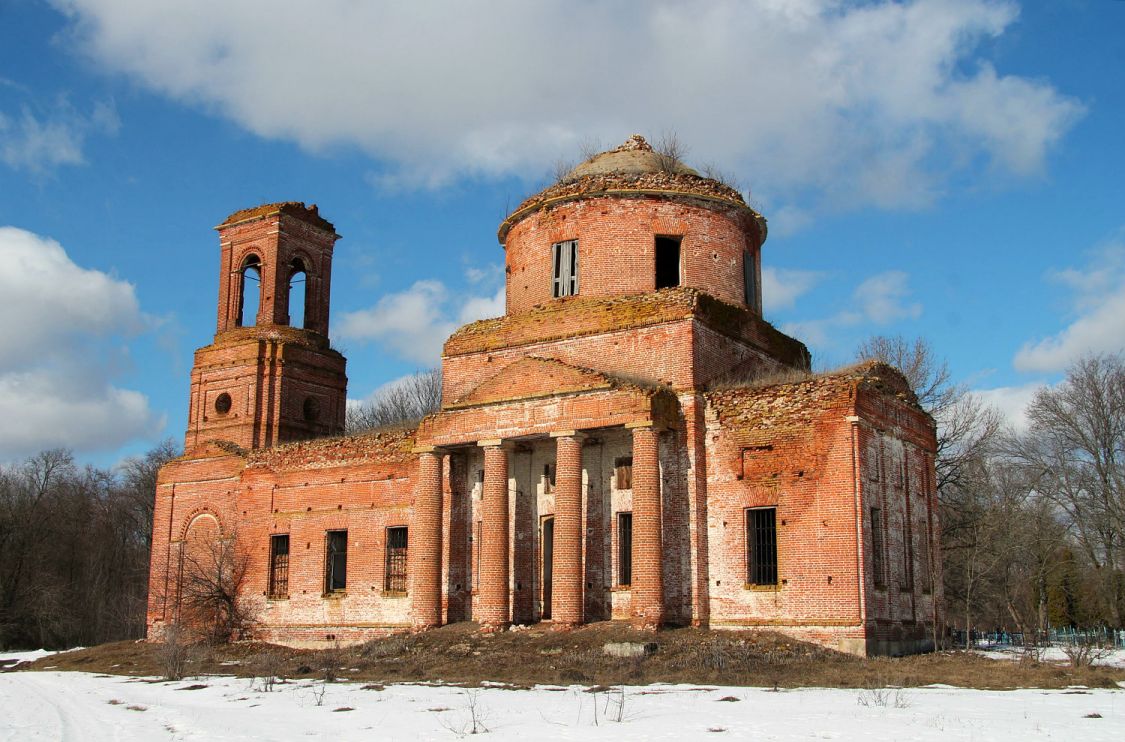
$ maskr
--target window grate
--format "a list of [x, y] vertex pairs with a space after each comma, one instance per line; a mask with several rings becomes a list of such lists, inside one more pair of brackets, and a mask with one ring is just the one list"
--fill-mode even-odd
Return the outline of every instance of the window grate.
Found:
[[270, 563], [268, 593], [269, 598], [279, 598], [288, 596], [289, 548], [289, 534], [277, 534], [270, 537]]
[[620, 512], [618, 516], [618, 584], [623, 587], [631, 585], [632, 559], [632, 512]]
[[747, 510], [748, 580], [751, 585], [776, 585], [778, 581], [776, 521], [776, 508], [756, 508]]
[[405, 593], [407, 589], [407, 563], [408, 541], [408, 528], [404, 527], [391, 527], [387, 529], [386, 534], [385, 589], [388, 592], [396, 592]]

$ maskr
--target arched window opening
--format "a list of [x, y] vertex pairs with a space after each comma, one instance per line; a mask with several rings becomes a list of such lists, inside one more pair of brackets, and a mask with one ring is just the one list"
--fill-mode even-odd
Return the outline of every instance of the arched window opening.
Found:
[[260, 258], [252, 255], [246, 258], [240, 271], [239, 282], [240, 303], [236, 326], [255, 326], [260, 305], [261, 276], [260, 265]]
[[305, 267], [303, 261], [297, 259], [292, 262], [289, 281], [287, 314], [289, 324], [294, 328], [305, 329], [307, 322], [306, 311], [308, 290], [309, 284]]

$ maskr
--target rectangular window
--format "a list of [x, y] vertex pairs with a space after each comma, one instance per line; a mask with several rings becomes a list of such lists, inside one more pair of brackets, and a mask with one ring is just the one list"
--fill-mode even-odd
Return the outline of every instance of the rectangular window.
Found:
[[755, 261], [753, 253], [747, 249], [743, 256], [744, 292], [745, 302], [748, 308], [755, 310], [757, 309], [757, 292], [756, 269]]
[[544, 465], [543, 475], [544, 489], [544, 494], [549, 494], [554, 491], [555, 483], [555, 475], [556, 469], [555, 464], [549, 463]]
[[577, 295], [578, 291], [578, 261], [577, 240], [570, 240], [552, 245], [553, 277], [553, 297], [559, 297]]
[[474, 553], [475, 555], [474, 560], [475, 568], [473, 574], [473, 580], [474, 588], [479, 588], [482, 544], [483, 521], [477, 520], [475, 526], [475, 536], [473, 537]]
[[346, 590], [347, 552], [347, 530], [335, 530], [326, 532], [325, 589], [325, 593], [329, 593]]
[[681, 247], [679, 238], [671, 237], [655, 237], [655, 288], [658, 289], [679, 286], [681, 282], [680, 269], [680, 257]]
[[909, 522], [909, 514], [904, 518], [903, 529], [903, 577], [901, 587], [907, 591], [913, 591], [914, 585], [914, 550], [912, 536], [912, 529]]
[[620, 457], [615, 460], [614, 468], [615, 478], [615, 488], [618, 490], [632, 490], [632, 467], [633, 461], [632, 457]]
[[884, 558], [885, 542], [881, 507], [871, 507], [870, 511], [872, 542], [872, 561], [873, 579], [875, 586], [881, 588], [885, 586], [885, 565]]
[[270, 562], [268, 592], [269, 598], [280, 598], [288, 596], [289, 540], [289, 534], [278, 534], [270, 536]]
[[408, 527], [402, 526], [387, 528], [386, 533], [385, 584], [384, 588], [386, 592], [407, 593], [407, 562], [408, 540]]
[[776, 522], [776, 507], [747, 509], [746, 514], [748, 560], [748, 583], [752, 585], [778, 585]]
[[623, 587], [631, 585], [632, 557], [632, 512], [620, 512], [618, 516], [618, 548], [617, 552], [618, 562], [618, 584]]

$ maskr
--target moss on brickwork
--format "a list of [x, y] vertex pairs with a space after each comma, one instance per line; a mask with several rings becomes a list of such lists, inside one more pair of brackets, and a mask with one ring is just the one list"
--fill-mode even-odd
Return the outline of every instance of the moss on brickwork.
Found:
[[802, 368], [808, 368], [808, 351], [802, 343], [783, 334], [763, 319], [747, 310], [721, 301], [695, 288], [679, 287], [646, 293], [615, 297], [565, 297], [536, 306], [525, 312], [476, 322], [462, 327], [449, 338], [444, 347], [444, 355], [448, 357], [513, 347], [528, 344], [637, 328], [678, 320], [694, 318], [723, 334], [753, 343], [786, 364]]
[[254, 450], [247, 455], [248, 467], [262, 467], [278, 470], [292, 470], [338, 466], [342, 464], [357, 465], [373, 463], [402, 464], [413, 460], [414, 437], [415, 429], [404, 429], [375, 431], [357, 436], [341, 436], [303, 441]]
[[216, 229], [229, 227], [238, 224], [275, 215], [284, 215], [291, 216], [326, 230], [334, 231], [334, 225], [319, 215], [318, 208], [315, 204], [307, 207], [303, 202], [288, 201], [271, 203], [236, 211], [226, 218]]
[[572, 181], [557, 184], [526, 199], [501, 225], [498, 231], [498, 239], [503, 245], [511, 228], [524, 218], [548, 206], [583, 198], [655, 196], [696, 199], [706, 203], [717, 203], [728, 208], [733, 207], [750, 215], [758, 228], [760, 241], [765, 241], [767, 232], [766, 219], [747, 205], [738, 191], [715, 180], [688, 173], [668, 172], [634, 174], [612, 173], [584, 176]]
[[890, 365], [875, 361], [871, 361], [798, 381], [758, 385], [707, 392], [704, 396], [724, 427], [753, 435], [757, 433], [767, 438], [776, 438], [791, 430], [812, 425], [828, 409], [852, 406], [857, 393], [864, 392], [893, 397], [921, 412], [916, 396], [901, 373]]
[[443, 405], [443, 409], [450, 410], [478, 406], [484, 406], [520, 400], [606, 390], [620, 390], [633, 391], [652, 397], [656, 390], [650, 385], [638, 383], [591, 369], [568, 364], [555, 359], [530, 357], [512, 363], [462, 397]]

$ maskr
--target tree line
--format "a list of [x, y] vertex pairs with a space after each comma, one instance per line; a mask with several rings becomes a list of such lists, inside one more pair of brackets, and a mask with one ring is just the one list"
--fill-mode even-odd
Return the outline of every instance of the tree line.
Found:
[[77, 465], [71, 452], [61, 449], [43, 451], [18, 464], [0, 465], [0, 647], [70, 647], [144, 636], [150, 546], [156, 478], [160, 466], [178, 454], [174, 444], [166, 440], [142, 456], [131, 458], [113, 469]]

